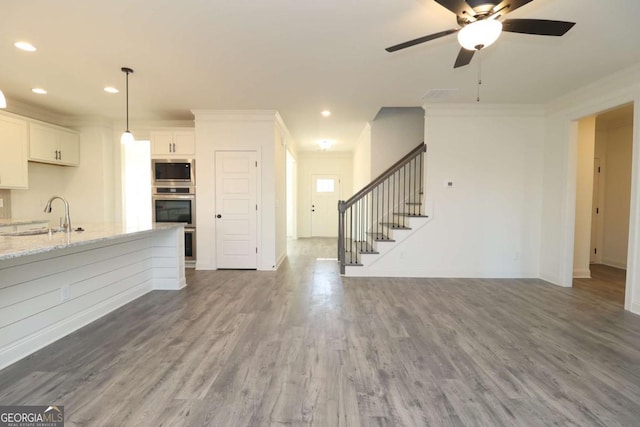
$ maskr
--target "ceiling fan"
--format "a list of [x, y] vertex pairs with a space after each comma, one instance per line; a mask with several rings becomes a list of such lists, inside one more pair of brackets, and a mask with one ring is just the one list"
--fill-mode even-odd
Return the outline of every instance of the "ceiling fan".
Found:
[[458, 32], [458, 41], [462, 47], [459, 52], [453, 68], [461, 67], [469, 64], [473, 57], [475, 52], [488, 46], [497, 40], [502, 31], [527, 34], [551, 36], [562, 36], [573, 27], [575, 23], [562, 21], [535, 19], [508, 19], [500, 22], [501, 17], [534, 0], [434, 0], [438, 3], [455, 14], [460, 28], [443, 31], [415, 39], [386, 48], [387, 52], [393, 52]]

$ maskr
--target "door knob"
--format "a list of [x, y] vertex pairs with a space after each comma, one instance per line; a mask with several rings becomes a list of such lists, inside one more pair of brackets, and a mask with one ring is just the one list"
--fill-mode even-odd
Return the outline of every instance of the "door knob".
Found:
[[222, 215], [221, 214], [217, 214], [216, 217], [217, 219], [218, 217], [218, 219], [222, 217]]

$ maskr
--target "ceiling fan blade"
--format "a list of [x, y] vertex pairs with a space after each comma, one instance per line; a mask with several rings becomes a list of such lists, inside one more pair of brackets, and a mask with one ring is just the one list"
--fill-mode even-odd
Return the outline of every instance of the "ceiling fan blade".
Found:
[[463, 17], [474, 17], [476, 13], [469, 5], [465, 0], [434, 0], [438, 3], [458, 16]]
[[493, 11], [503, 11], [500, 13], [503, 17], [506, 14], [511, 12], [522, 6], [527, 4], [534, 0], [502, 0], [498, 5], [494, 7]]
[[531, 19], [508, 19], [503, 22], [503, 31], [527, 34], [553, 36], [562, 36], [572, 28], [576, 23], [570, 22], [549, 20]]
[[475, 51], [476, 50], [469, 50], [462, 48], [461, 48], [456, 59], [454, 66], [454, 68], [456, 68], [468, 65], [471, 61], [474, 55]]
[[419, 44], [455, 33], [460, 30], [456, 29], [452, 29], [425, 36], [412, 40], [389, 47], [385, 49], [388, 52], [393, 52], [409, 47]]

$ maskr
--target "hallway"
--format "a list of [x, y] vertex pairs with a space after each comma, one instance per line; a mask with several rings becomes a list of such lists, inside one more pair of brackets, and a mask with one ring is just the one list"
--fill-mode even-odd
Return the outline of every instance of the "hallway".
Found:
[[592, 279], [574, 279], [573, 284], [574, 289], [580, 289], [592, 293], [595, 297], [615, 303], [622, 307], [624, 306], [625, 292], [626, 270], [616, 268], [601, 264], [590, 264]]

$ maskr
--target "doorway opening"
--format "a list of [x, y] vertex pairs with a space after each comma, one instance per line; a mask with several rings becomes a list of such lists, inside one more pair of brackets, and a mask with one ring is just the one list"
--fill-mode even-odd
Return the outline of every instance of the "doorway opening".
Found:
[[578, 124], [578, 159], [576, 193], [576, 214], [574, 248], [574, 287], [591, 290], [594, 294], [617, 303], [624, 304], [629, 240], [629, 222], [630, 218], [633, 141], [633, 104], [627, 104], [615, 109], [582, 119]]

